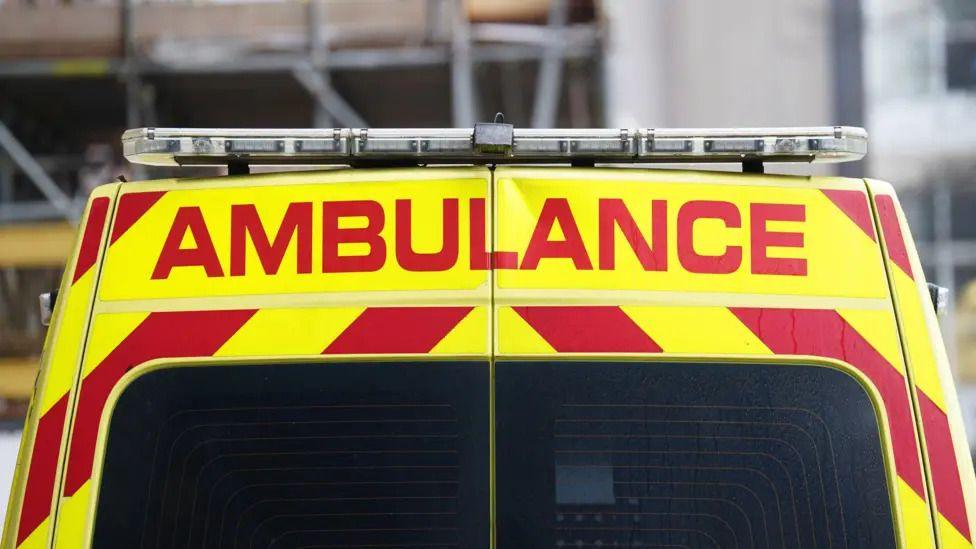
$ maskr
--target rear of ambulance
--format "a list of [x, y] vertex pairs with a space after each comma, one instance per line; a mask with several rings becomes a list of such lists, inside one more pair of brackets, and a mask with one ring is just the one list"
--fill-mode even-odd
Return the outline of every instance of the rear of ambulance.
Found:
[[97, 188], [89, 203], [57, 300], [25, 433], [1, 544], [7, 547], [823, 547], [970, 547], [975, 513], [973, 470], [936, 319], [908, 229], [890, 185], [869, 180], [670, 170], [564, 167], [464, 166], [340, 170], [114, 184]]

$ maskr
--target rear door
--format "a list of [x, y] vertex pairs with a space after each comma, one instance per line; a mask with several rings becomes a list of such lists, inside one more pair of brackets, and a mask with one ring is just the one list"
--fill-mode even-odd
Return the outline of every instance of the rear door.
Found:
[[888, 546], [895, 541], [910, 547], [933, 546], [934, 541], [911, 398], [881, 253], [864, 183], [858, 180], [671, 171], [498, 168], [495, 173], [496, 460], [498, 536], [501, 545], [585, 546], [641, 543], [683, 546]]
[[486, 254], [490, 172], [484, 168], [351, 170], [128, 184], [122, 187], [109, 221], [89, 333], [69, 410], [72, 419], [54, 517], [56, 547], [303, 546], [359, 547], [376, 545], [488, 547], [490, 534], [489, 454], [490, 288]]

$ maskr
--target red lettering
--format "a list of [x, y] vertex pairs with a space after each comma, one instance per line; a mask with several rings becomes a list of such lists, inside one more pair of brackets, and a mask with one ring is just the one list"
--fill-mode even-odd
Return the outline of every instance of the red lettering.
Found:
[[517, 252], [500, 251], [488, 252], [486, 242], [485, 213], [485, 198], [472, 198], [470, 202], [470, 216], [471, 221], [470, 234], [470, 265], [472, 270], [503, 269], [518, 269], [518, 256]]
[[486, 247], [485, 198], [473, 198], [469, 200], [470, 219], [469, 236], [470, 270], [487, 270], [489, 267], [489, 255]]
[[303, 274], [312, 273], [312, 202], [290, 203], [272, 243], [264, 229], [254, 204], [239, 204], [231, 206], [230, 272], [231, 276], [243, 276], [246, 271], [246, 243], [249, 235], [265, 273], [272, 275], [277, 273], [290, 243], [297, 235], [296, 266], [297, 272]]
[[[158, 259], [151, 277], [156, 280], [168, 278], [173, 267], [203, 267], [208, 277], [223, 277], [223, 271], [215, 250], [208, 228], [199, 207], [180, 207], [177, 212]], [[191, 235], [196, 248], [181, 248], [181, 244], [188, 230]]]
[[677, 250], [680, 263], [688, 272], [699, 273], [726, 274], [734, 272], [740, 267], [742, 259], [742, 248], [738, 246], [727, 246], [721, 255], [701, 255], [694, 250], [694, 225], [698, 219], [717, 219], [723, 221], [727, 228], [741, 228], [740, 212], [733, 203], [722, 201], [691, 201], [682, 205], [678, 212], [677, 223]]
[[459, 234], [458, 199], [443, 199], [442, 218], [443, 236], [440, 250], [432, 253], [416, 253], [412, 247], [412, 225], [411, 200], [400, 199], [395, 202], [396, 214], [396, 255], [399, 266], [408, 271], [421, 272], [444, 271], [449, 269], [456, 264], [458, 255]]
[[[576, 269], [581, 270], [591, 270], [592, 266], [568, 202], [566, 198], [552, 198], [546, 199], [527, 248], [520, 269], [537, 269], [540, 259], [547, 258], [564, 258], [571, 259]], [[557, 221], [564, 236], [564, 240], [549, 240], [549, 236], [553, 227]]]
[[650, 246], [641, 233], [633, 217], [621, 199], [599, 199], [599, 269], [612, 271], [615, 267], [615, 226], [620, 227], [622, 233], [645, 271], [663, 271], [667, 269], [667, 203], [663, 200], [652, 200], [651, 233], [652, 244]]
[[[384, 210], [378, 202], [369, 200], [362, 201], [327, 201], [323, 203], [323, 248], [322, 269], [324, 273], [349, 272], [369, 272], [381, 269], [386, 259], [386, 243], [380, 235], [385, 223]], [[339, 255], [339, 246], [343, 243], [363, 243], [368, 245], [370, 251], [364, 255]], [[368, 225], [363, 228], [339, 228], [339, 219], [345, 217], [365, 217]]]
[[805, 206], [801, 204], [768, 204], [760, 203], [751, 205], [750, 212], [751, 220], [750, 227], [752, 247], [751, 260], [751, 270], [753, 274], [763, 274], [807, 276], [807, 260], [802, 258], [783, 258], [771, 257], [767, 255], [769, 247], [779, 247], [800, 248], [804, 247], [804, 234], [800, 232], [775, 232], [767, 230], [766, 223], [771, 220], [801, 222], [805, 221]]
[[518, 261], [518, 253], [509, 251], [495, 251], [492, 255], [492, 268], [499, 270], [514, 270], [519, 268]]

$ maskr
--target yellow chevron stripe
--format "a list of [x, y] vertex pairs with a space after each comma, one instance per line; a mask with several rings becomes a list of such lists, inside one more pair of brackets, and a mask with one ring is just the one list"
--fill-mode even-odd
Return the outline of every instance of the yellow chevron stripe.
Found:
[[90, 501], [92, 480], [87, 480], [72, 497], [62, 497], [59, 504], [54, 547], [81, 547], [85, 538], [85, 531], [88, 516], [87, 509]]
[[931, 517], [928, 504], [910, 487], [899, 477], [897, 483], [897, 495], [899, 506], [898, 511], [907, 548], [926, 548], [935, 546]]
[[42, 414], [48, 411], [72, 387], [88, 319], [88, 308], [96, 269], [91, 269], [67, 290], [65, 309], [57, 327], [57, 332], [54, 336], [54, 346], [43, 387], [40, 408]]
[[938, 519], [940, 534], [941, 547], [945, 549], [964, 549], [962, 548], [972, 549], [973, 545], [940, 513]]
[[48, 516], [20, 545], [16, 546], [20, 549], [39, 549], [46, 548], [48, 545], [49, 529], [51, 525], [51, 520]]
[[555, 349], [544, 339], [510, 307], [498, 307], [496, 313], [498, 329], [498, 336], [495, 341], [500, 354], [556, 354]]
[[489, 349], [490, 333], [488, 329], [488, 309], [484, 307], [476, 307], [463, 319], [431, 350], [431, 354], [487, 354]]
[[915, 385], [925, 393], [940, 409], [945, 410], [945, 400], [935, 361], [928, 338], [928, 328], [915, 282], [896, 266], [891, 264], [893, 287], [897, 300], [909, 360]]
[[98, 336], [89, 338], [85, 356], [83, 375], [87, 375], [96, 367], [136, 329], [150, 314], [145, 312], [125, 313], [103, 314], [97, 315], [94, 320], [92, 333]]
[[894, 316], [890, 310], [837, 309], [837, 312], [891, 364], [904, 376], [906, 372], [902, 351]]
[[365, 307], [335, 307], [331, 308], [290, 309], [261, 309], [216, 352], [214, 356], [316, 355], [320, 353], [362, 313]]
[[752, 354], [773, 354], [770, 350], [744, 325], [726, 307], [679, 307], [657, 306], [625, 306], [621, 309], [667, 353]]

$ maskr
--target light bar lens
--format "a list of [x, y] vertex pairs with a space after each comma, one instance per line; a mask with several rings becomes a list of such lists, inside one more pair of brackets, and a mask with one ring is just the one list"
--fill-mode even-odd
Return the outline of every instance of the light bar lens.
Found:
[[660, 153], [667, 154], [685, 154], [693, 152], [693, 141], [689, 139], [649, 138], [645, 140], [644, 152], [648, 154]]
[[294, 141], [294, 151], [297, 153], [338, 153], [345, 154], [346, 150], [346, 141], [338, 139], [298, 139]]
[[710, 153], [732, 153], [741, 154], [762, 152], [764, 149], [764, 141], [761, 139], [704, 139], [704, 151]]
[[258, 139], [229, 139], [224, 141], [224, 151], [230, 153], [284, 153], [284, 140]]
[[867, 135], [863, 129], [848, 127], [820, 127], [812, 128], [692, 129], [613, 129], [549, 130], [513, 129], [511, 146], [503, 145], [489, 149], [476, 147], [472, 129], [280, 129], [270, 130], [142, 128], [125, 132], [122, 142], [126, 158], [135, 163], [154, 165], [219, 165], [240, 161], [256, 164], [381, 164], [388, 162], [497, 164], [502, 163], [574, 163], [580, 160], [596, 163], [713, 162], [740, 162], [746, 160], [773, 162], [838, 162], [859, 160], [867, 151]]

